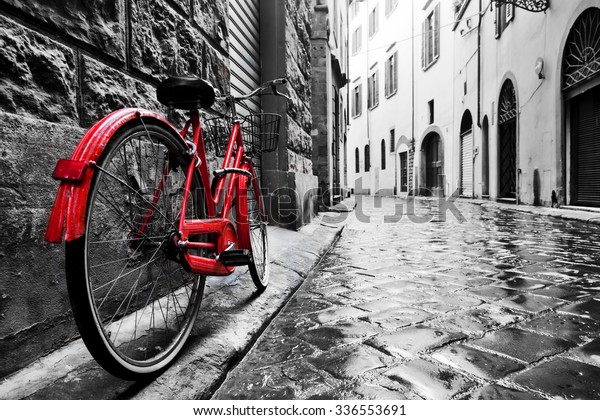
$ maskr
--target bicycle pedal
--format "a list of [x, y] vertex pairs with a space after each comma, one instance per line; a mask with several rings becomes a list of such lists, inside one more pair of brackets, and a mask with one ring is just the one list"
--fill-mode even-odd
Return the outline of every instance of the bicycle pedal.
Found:
[[217, 260], [226, 266], [240, 266], [247, 265], [250, 261], [250, 254], [248, 250], [234, 249], [235, 250], [222, 251], [217, 258]]

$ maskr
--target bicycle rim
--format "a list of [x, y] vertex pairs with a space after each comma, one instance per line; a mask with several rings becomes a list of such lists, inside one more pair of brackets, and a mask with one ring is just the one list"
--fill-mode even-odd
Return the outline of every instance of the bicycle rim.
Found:
[[[156, 373], [168, 366], [182, 347], [190, 333], [201, 303], [205, 278], [186, 272], [179, 261], [170, 240], [177, 227], [185, 182], [186, 161], [182, 155], [183, 147], [173, 135], [160, 127], [148, 125], [138, 125], [124, 131], [112, 138], [96, 170], [88, 201], [88, 215], [83, 247], [83, 265], [80, 271], [85, 279], [68, 279], [70, 283], [84, 284], [85, 288], [70, 284], [69, 290], [79, 328], [87, 347], [100, 364], [115, 375], [129, 379]], [[205, 209], [200, 179], [195, 175], [193, 185], [193, 195], [186, 210], [187, 216], [204, 217]]]
[[268, 284], [269, 278], [268, 244], [267, 229], [267, 221], [264, 209], [261, 211], [260, 201], [261, 196], [256, 194], [256, 191], [260, 191], [257, 180], [254, 178], [246, 190], [247, 198], [248, 219], [249, 231], [249, 241], [251, 249], [251, 260], [249, 264], [249, 270], [252, 278], [257, 288], [261, 292], [265, 290]]

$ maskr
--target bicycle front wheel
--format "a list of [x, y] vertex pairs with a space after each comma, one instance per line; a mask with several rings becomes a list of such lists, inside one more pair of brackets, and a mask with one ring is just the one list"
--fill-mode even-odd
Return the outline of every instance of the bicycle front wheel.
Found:
[[240, 203], [246, 202], [248, 226], [246, 243], [248, 243], [250, 252], [250, 261], [248, 265], [250, 274], [253, 281], [259, 292], [263, 292], [268, 285], [269, 277], [268, 242], [267, 231], [267, 219], [264, 207], [261, 201], [259, 182], [255, 177], [250, 181], [244, 179], [244, 188], [240, 188], [240, 193], [245, 195], [245, 200], [241, 200]]
[[[175, 135], [161, 127], [139, 121], [120, 130], [112, 137], [97, 164], [88, 197], [85, 236], [66, 244], [67, 285], [75, 319], [82, 337], [91, 354], [108, 372], [125, 379], [138, 379], [157, 374], [167, 367], [181, 349], [190, 333], [199, 310], [203, 293], [205, 277], [188, 273], [182, 266], [174, 241], [181, 209], [189, 157], [184, 154], [185, 147]], [[186, 213], [187, 217], [204, 218], [206, 209], [201, 178], [193, 175], [191, 194]]]

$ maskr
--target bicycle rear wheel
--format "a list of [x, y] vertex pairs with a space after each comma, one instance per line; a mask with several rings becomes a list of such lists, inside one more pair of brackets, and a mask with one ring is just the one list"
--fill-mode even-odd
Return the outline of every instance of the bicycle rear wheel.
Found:
[[244, 177], [240, 177], [241, 180], [239, 193], [244, 194], [244, 198], [240, 199], [240, 204], [245, 205], [247, 209], [248, 230], [240, 233], [248, 235], [245, 242], [248, 244], [250, 253], [249, 271], [252, 279], [259, 292], [263, 292], [268, 285], [269, 277], [268, 242], [267, 229], [267, 219], [264, 207], [261, 200], [259, 182], [255, 177], [250, 181]]
[[[199, 310], [206, 277], [192, 274], [184, 270], [173, 242], [180, 215], [189, 158], [184, 155], [185, 147], [175, 135], [159, 126], [137, 121], [119, 131], [112, 137], [97, 164], [88, 197], [86, 230], [84, 236], [66, 244], [67, 285], [75, 319], [82, 337], [91, 354], [108, 372], [125, 379], [138, 379], [157, 374], [169, 365], [181, 349], [190, 333]], [[186, 213], [187, 217], [204, 218], [206, 213], [203, 187], [200, 177], [194, 175], [191, 195]]]

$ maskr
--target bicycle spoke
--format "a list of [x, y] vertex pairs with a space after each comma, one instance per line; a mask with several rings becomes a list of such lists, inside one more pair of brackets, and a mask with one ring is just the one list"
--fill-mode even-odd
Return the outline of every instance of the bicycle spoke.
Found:
[[149, 201], [125, 182], [114, 175], [106, 171], [102, 168], [98, 166], [98, 169], [126, 187], [131, 190], [144, 201], [151, 206], [175, 229], [177, 229], [177, 226], [161, 212], [159, 208]]

